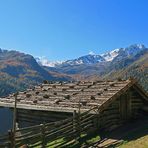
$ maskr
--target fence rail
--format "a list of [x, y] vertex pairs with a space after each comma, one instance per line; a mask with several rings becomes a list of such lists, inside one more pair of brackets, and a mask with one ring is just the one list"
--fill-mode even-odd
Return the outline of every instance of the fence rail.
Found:
[[91, 111], [97, 109], [95, 108], [80, 114], [76, 114], [72, 117], [64, 120], [55, 122], [32, 126], [24, 128], [19, 129], [14, 133], [11, 129], [6, 135], [0, 136], [0, 147], [12, 148], [19, 147], [24, 144], [28, 144], [31, 147], [37, 147], [39, 146], [43, 148], [50, 147], [63, 147], [63, 146], [73, 142], [78, 141], [81, 137], [82, 134], [89, 134], [89, 132], [94, 130], [98, 127], [96, 126], [97, 118], [97, 114], [92, 114], [90, 113]]

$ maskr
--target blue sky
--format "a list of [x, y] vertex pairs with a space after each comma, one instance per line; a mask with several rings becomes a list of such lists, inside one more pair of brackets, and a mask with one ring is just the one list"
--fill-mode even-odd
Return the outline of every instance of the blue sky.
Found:
[[148, 10], [147, 12], [148, 0], [0, 0], [0, 47], [7, 49], [14, 49], [37, 56], [46, 56], [50, 60], [62, 60], [69, 59], [88, 54], [90, 50], [98, 54], [108, 51], [112, 49], [121, 47], [125, 47], [131, 44], [138, 43], [142, 43], [148, 46]]

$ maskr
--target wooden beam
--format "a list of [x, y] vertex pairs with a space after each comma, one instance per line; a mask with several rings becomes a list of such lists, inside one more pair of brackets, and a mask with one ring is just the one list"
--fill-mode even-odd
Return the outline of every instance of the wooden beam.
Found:
[[132, 102], [131, 98], [131, 94], [130, 90], [128, 90], [126, 95], [127, 99], [126, 97], [127, 102], [126, 100], [127, 106], [127, 118], [130, 119], [131, 117], [131, 105], [132, 107], [131, 100]]
[[144, 99], [148, 101], [148, 96], [147, 92], [146, 92], [141, 88], [142, 87], [138, 85], [140, 84], [137, 84], [133, 85], [133, 87]]

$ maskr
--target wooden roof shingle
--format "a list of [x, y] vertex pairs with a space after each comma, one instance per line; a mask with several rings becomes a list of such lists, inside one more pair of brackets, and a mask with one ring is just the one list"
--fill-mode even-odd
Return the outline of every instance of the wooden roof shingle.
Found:
[[[73, 110], [78, 110], [79, 102], [80, 102], [82, 112], [83, 111], [85, 111], [95, 106], [102, 107], [104, 106], [125, 91], [130, 87], [137, 83], [133, 80], [127, 80], [125, 81], [108, 81], [102, 82], [104, 81], [92, 82], [67, 82], [61, 83], [63, 82], [49, 83], [43, 84], [36, 86], [32, 89], [28, 89], [24, 92], [19, 92], [17, 96], [17, 108], [30, 109], [39, 110], [58, 111], [73, 112]], [[14, 107], [14, 101], [15, 100], [14, 95], [13, 96], [12, 94], [7, 97], [3, 98], [0, 98], [0, 106]], [[135, 86], [138, 87], [138, 85]]]

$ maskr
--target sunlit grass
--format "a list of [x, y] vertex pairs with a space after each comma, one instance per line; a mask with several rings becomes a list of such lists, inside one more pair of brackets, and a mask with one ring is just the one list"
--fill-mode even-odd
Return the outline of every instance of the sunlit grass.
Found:
[[148, 148], [148, 135], [143, 137], [142, 137], [135, 140], [134, 140], [127, 142], [127, 141], [120, 146], [120, 148]]

